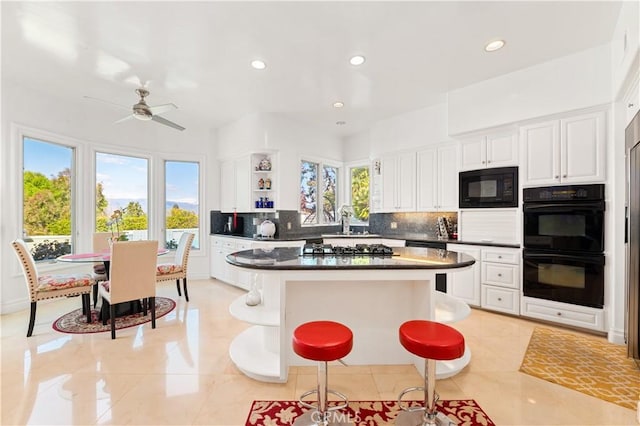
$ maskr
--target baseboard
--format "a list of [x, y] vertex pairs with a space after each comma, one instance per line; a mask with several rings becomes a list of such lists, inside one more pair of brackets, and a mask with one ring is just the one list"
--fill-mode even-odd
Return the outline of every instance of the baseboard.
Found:
[[609, 329], [608, 334], [608, 341], [615, 344], [622, 345], [626, 345], [625, 336], [624, 330]]

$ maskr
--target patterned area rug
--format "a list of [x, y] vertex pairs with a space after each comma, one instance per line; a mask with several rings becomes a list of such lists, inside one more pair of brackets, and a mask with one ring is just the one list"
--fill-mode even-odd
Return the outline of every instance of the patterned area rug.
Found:
[[520, 369], [521, 372], [531, 375], [630, 409], [635, 409], [637, 398], [640, 393], [640, 371], [632, 360], [627, 358], [625, 346], [611, 344], [603, 337], [576, 334], [539, 327], [535, 327]]
[[[110, 331], [110, 323], [108, 320], [107, 325], [102, 325], [102, 321], [98, 320], [99, 310], [92, 310], [92, 322], [87, 324], [86, 319], [86, 315], [82, 313], [82, 309], [79, 308], [60, 317], [52, 325], [53, 329], [60, 332], [76, 334], [89, 333], [96, 333]], [[149, 311], [145, 317], [141, 311], [140, 313], [121, 316], [116, 318], [116, 329], [121, 329], [135, 326], [146, 323], [151, 321], [151, 316]], [[175, 308], [176, 304], [171, 298], [156, 297], [156, 319], [157, 319], [169, 313]]]
[[[348, 407], [341, 413], [340, 418], [336, 417], [335, 421], [351, 422], [356, 426], [374, 426], [392, 424], [400, 411], [397, 401], [350, 401]], [[294, 419], [307, 410], [296, 401], [254, 401], [247, 419], [245, 426], [255, 426], [259, 425], [280, 426], [293, 424]], [[474, 426], [479, 425], [495, 425], [474, 400], [443, 400], [437, 402], [438, 410], [456, 421], [460, 425]], [[419, 405], [418, 401], [406, 401], [409, 406]], [[329, 406], [334, 405], [338, 402], [330, 401]]]

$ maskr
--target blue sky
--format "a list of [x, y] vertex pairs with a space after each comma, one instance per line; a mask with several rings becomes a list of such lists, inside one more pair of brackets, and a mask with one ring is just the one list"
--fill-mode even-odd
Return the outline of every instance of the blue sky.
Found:
[[[135, 200], [147, 198], [148, 159], [102, 153], [96, 153], [96, 180], [103, 183], [103, 191], [107, 199], [118, 199]], [[42, 173], [48, 177], [55, 176], [66, 167], [71, 167], [73, 149], [54, 144], [41, 142], [25, 138], [24, 149], [24, 169]], [[166, 175], [166, 200], [171, 202], [196, 204], [198, 200], [198, 163], [171, 161], [166, 163], [165, 171]], [[110, 206], [111, 209], [125, 206]]]

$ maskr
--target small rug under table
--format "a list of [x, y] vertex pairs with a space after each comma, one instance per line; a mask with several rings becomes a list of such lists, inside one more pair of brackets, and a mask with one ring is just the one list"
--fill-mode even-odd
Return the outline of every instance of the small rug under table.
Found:
[[[106, 325], [102, 325], [102, 321], [98, 320], [99, 314], [98, 310], [92, 309], [92, 320], [90, 324], [87, 324], [86, 315], [82, 313], [82, 309], [77, 309], [58, 318], [52, 325], [53, 329], [60, 332], [75, 334], [92, 333], [96, 333], [110, 331], [110, 323], [108, 320]], [[115, 329], [121, 329], [131, 327], [146, 323], [151, 321], [151, 315], [149, 311], [145, 317], [142, 312], [116, 317]], [[160, 318], [173, 310], [176, 305], [175, 301], [169, 298], [161, 297], [156, 297], [155, 301], [156, 309], [156, 319]]]
[[[265, 425], [276, 426], [292, 425], [296, 418], [308, 410], [295, 401], [254, 401], [244, 426], [261, 426]], [[350, 421], [356, 426], [372, 426], [393, 424], [400, 410], [397, 401], [350, 401], [348, 406], [344, 411], [344, 419]], [[487, 415], [474, 400], [443, 400], [437, 402], [438, 410], [448, 416], [458, 424], [470, 426], [483, 425], [489, 426], [494, 424]], [[415, 406], [421, 404], [417, 401], [405, 401], [407, 405]], [[338, 403], [329, 401], [330, 407]]]
[[568, 332], [536, 326], [531, 338], [520, 369], [522, 372], [603, 400], [611, 402], [626, 408], [635, 409], [640, 391], [640, 371], [634, 361], [626, 356], [627, 347], [609, 343], [604, 337]]

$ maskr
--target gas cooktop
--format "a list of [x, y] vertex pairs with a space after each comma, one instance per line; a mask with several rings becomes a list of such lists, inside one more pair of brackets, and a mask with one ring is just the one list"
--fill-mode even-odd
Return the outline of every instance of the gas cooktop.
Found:
[[393, 251], [391, 247], [381, 244], [357, 244], [354, 246], [333, 246], [329, 244], [315, 243], [309, 243], [304, 245], [303, 250], [303, 255], [320, 256], [329, 255], [352, 256], [393, 256]]

